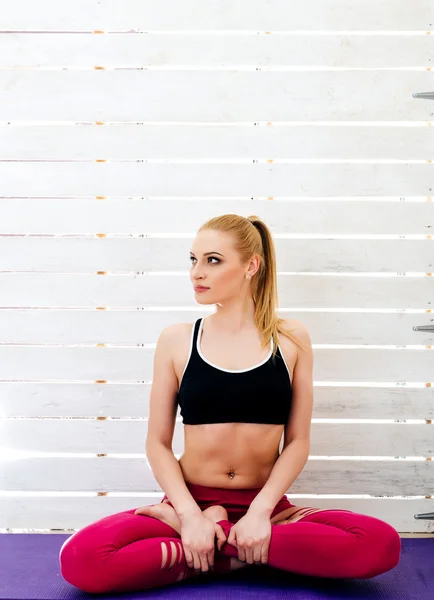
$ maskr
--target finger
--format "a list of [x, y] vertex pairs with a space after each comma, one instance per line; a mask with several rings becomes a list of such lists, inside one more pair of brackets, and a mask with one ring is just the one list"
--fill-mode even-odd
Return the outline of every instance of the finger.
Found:
[[261, 562], [262, 550], [262, 546], [258, 545], [260, 546], [255, 546], [253, 550], [253, 559], [254, 563], [258, 563]]
[[209, 565], [209, 569], [212, 569], [214, 566], [214, 550], [212, 550], [208, 553], [207, 557], [208, 565]]
[[246, 560], [246, 551], [244, 547], [240, 545], [237, 546], [239, 555], [239, 560], [243, 561], [244, 563]]
[[220, 552], [221, 548], [225, 542], [226, 541], [219, 536], [217, 536], [217, 548]]
[[226, 535], [225, 535], [223, 530], [220, 526], [216, 526], [217, 546], [219, 550], [220, 550], [222, 546], [226, 541]]
[[253, 564], [253, 548], [251, 547], [247, 547], [246, 550], [246, 562], [249, 564]]
[[265, 545], [262, 547], [261, 556], [261, 562], [264, 564], [268, 564], [268, 554], [269, 546]]
[[193, 556], [192, 555], [191, 551], [186, 548], [184, 548], [185, 559], [187, 564], [189, 568], [193, 568], [194, 564]]
[[220, 535], [221, 538], [227, 540], [226, 535], [221, 525], [217, 524], [216, 523], [215, 528], [217, 535]]
[[207, 556], [207, 554], [201, 554], [200, 557], [201, 567], [201, 571], [204, 572], [208, 572], [209, 568]]
[[233, 533], [233, 529], [231, 529], [227, 542], [232, 545], [236, 547], [237, 546], [237, 542], [236, 535], [237, 534]]
[[200, 571], [201, 569], [201, 563], [199, 554], [196, 552], [195, 551], [193, 555], [194, 563], [194, 568], [196, 572]]

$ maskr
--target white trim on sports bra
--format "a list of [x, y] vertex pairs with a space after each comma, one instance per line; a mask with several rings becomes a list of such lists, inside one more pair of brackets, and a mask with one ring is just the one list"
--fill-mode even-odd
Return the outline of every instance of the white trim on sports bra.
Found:
[[259, 363], [251, 367], [244, 369], [238, 369], [238, 370], [222, 368], [208, 360], [202, 353], [200, 346], [200, 342], [202, 331], [203, 323], [206, 317], [203, 317], [201, 320], [197, 337], [196, 346], [198, 353], [204, 362], [217, 369], [224, 372], [234, 373], [238, 373], [247, 372], [257, 368], [264, 364], [269, 360], [272, 355], [274, 345], [273, 344], [273, 340], [271, 337], [270, 346], [270, 351], [267, 357], [265, 358]]

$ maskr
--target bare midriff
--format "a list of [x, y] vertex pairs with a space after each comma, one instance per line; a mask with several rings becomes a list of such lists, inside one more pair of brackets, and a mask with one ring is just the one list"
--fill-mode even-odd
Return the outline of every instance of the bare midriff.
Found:
[[284, 427], [284, 425], [241, 423], [215, 423], [198, 425], [184, 425], [184, 452], [178, 460], [186, 482], [199, 485], [231, 489], [250, 489], [264, 486], [279, 455], [279, 445]]

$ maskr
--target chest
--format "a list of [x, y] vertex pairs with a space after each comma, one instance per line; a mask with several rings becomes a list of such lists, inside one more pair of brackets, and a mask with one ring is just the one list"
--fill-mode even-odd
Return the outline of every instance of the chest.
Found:
[[254, 338], [236, 339], [223, 339], [215, 338], [212, 340], [203, 337], [197, 340], [196, 348], [202, 359], [209, 364], [225, 371], [238, 372], [252, 369], [257, 367], [270, 358], [272, 349], [272, 344], [264, 348], [258, 339]]
[[[270, 355], [271, 347], [262, 348], [260, 342], [256, 337], [234, 340], [214, 338], [211, 343], [202, 336], [195, 344], [205, 362], [222, 370], [237, 372], [254, 368], [266, 361]], [[174, 350], [174, 367], [178, 382], [179, 389], [182, 378], [189, 356], [191, 337], [191, 326], [181, 338], [179, 343]], [[292, 381], [294, 369], [297, 358], [297, 345], [285, 336], [279, 336], [279, 345], [280, 351], [284, 358]]]

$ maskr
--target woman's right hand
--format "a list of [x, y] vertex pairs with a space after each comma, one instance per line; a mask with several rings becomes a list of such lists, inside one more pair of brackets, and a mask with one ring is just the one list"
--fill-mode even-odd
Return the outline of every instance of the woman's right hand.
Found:
[[219, 525], [215, 524], [202, 513], [199, 513], [193, 516], [190, 516], [181, 522], [181, 538], [187, 564], [189, 568], [193, 568], [197, 571], [208, 572], [214, 565], [215, 537], [221, 540], [222, 534], [225, 540], [226, 538], [223, 531]]

